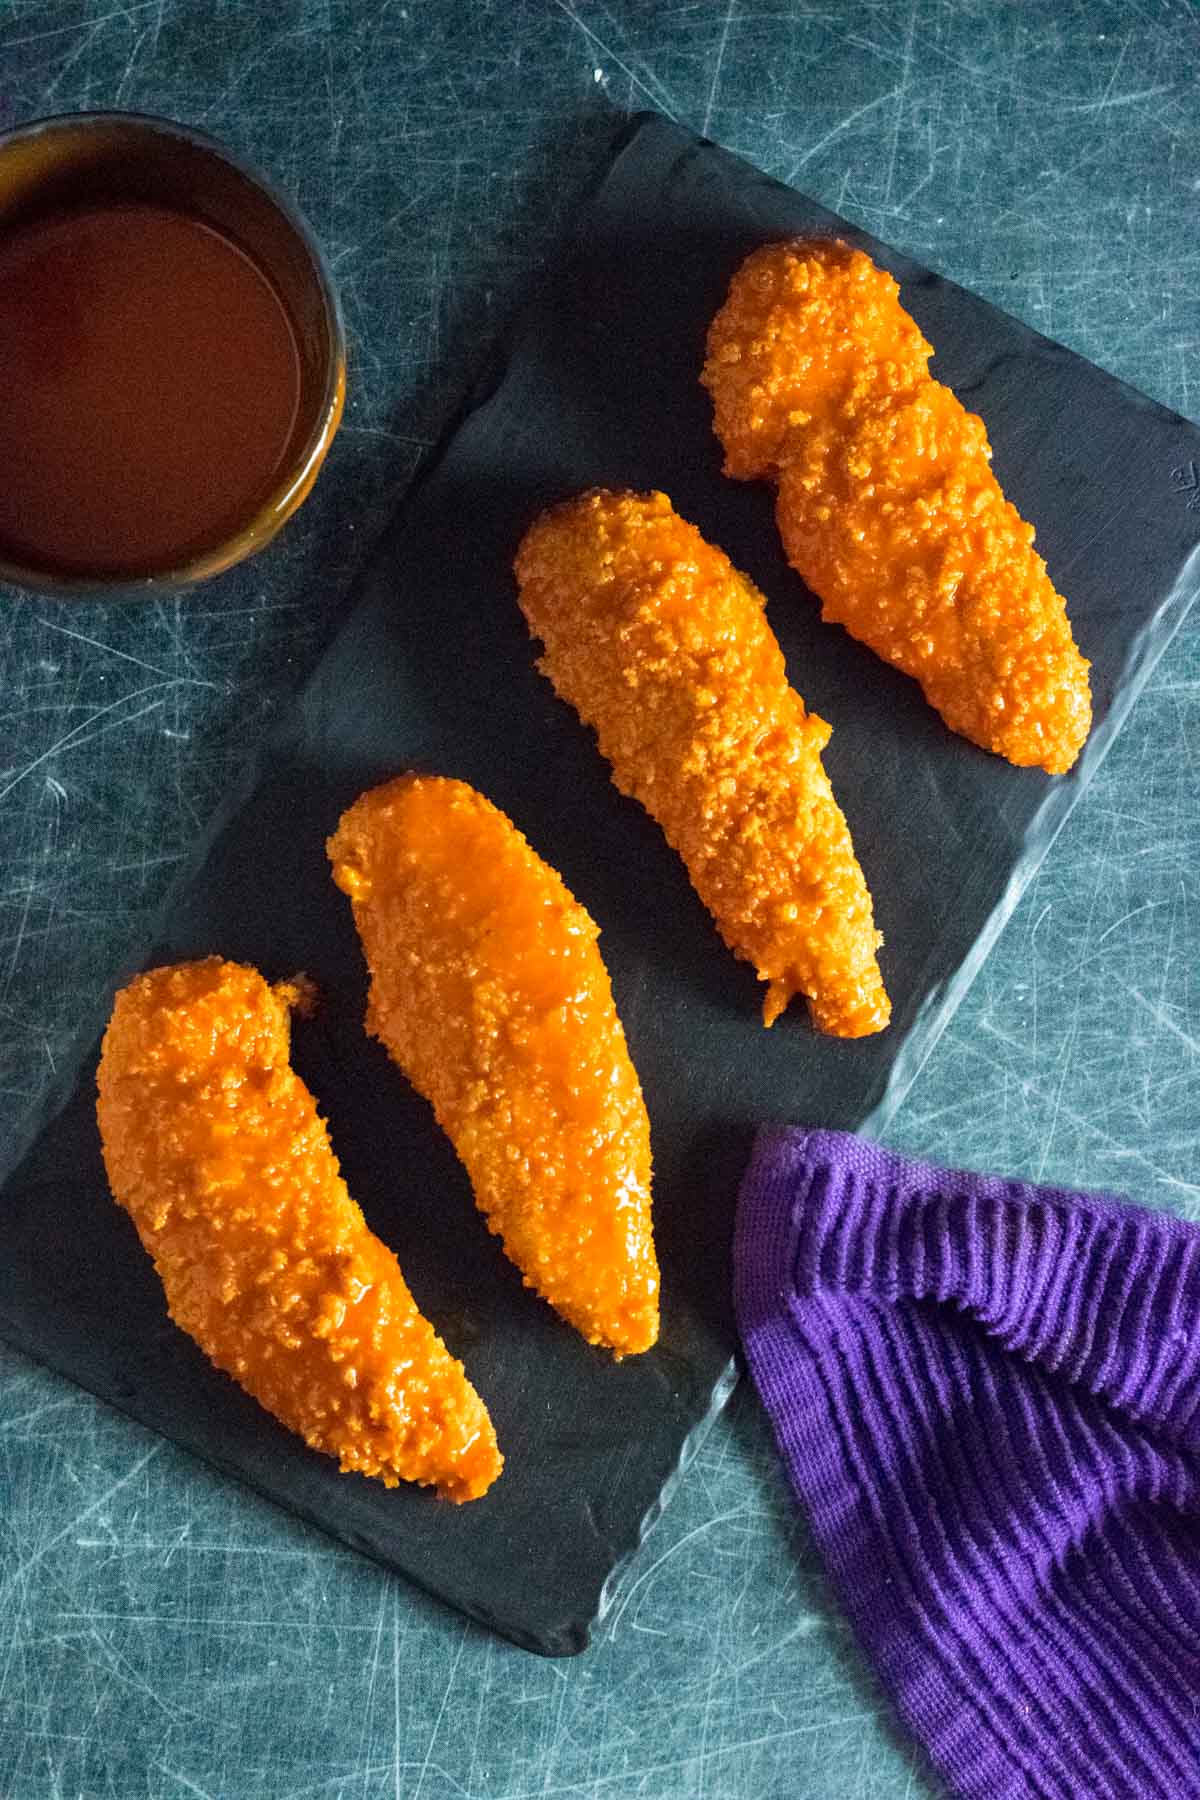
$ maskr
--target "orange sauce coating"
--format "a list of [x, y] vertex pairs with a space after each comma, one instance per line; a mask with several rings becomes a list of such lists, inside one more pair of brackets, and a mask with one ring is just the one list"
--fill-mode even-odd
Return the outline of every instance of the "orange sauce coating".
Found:
[[769, 1026], [797, 992], [806, 996], [817, 1029], [849, 1038], [885, 1027], [891, 1012], [875, 955], [882, 938], [874, 927], [870, 893], [820, 757], [831, 731], [789, 685], [782, 653], [765, 617], [763, 597], [719, 549], [675, 513], [666, 495], [594, 492], [540, 516], [525, 536], [516, 560], [521, 605], [531, 630], [546, 646], [539, 666], [559, 693], [594, 730], [620, 791], [637, 799], [664, 830], [729, 947], [765, 980], [764, 1022]]
[[1018, 764], [1062, 774], [1073, 765], [1091, 726], [1088, 666], [1074, 642], [1065, 607], [1033, 546], [1034, 530], [1005, 498], [991, 468], [985, 425], [927, 372], [931, 348], [900, 303], [897, 283], [861, 252], [833, 240], [771, 244], [751, 254], [734, 277], [727, 300], [712, 323], [702, 381], [709, 388], [728, 475], [778, 482], [777, 518], [789, 561], [823, 603], [821, 612], [920, 683], [928, 699], [954, 731]]
[[336, 882], [350, 898], [372, 979], [366, 1023], [435, 1112], [468, 1171], [479, 1207], [526, 1281], [590, 1341], [621, 1354], [646, 1351], [659, 1335], [659, 1279], [651, 1228], [651, 1157], [648, 1118], [597, 944], [598, 927], [505, 815], [473, 789], [458, 781], [405, 775], [363, 795], [344, 816], [328, 846]]
[[98, 1120], [113, 1195], [130, 1215], [163, 1283], [171, 1317], [215, 1363], [311, 1447], [337, 1457], [341, 1466], [396, 1486], [400, 1478], [433, 1485], [455, 1502], [482, 1495], [503, 1464], [485, 1406], [414, 1301], [392, 1252], [372, 1233], [346, 1188], [313, 1097], [289, 1065], [289, 1007], [300, 999], [296, 986], [270, 987], [255, 970], [212, 958], [141, 974], [118, 994], [104, 1042], [99, 1074]]

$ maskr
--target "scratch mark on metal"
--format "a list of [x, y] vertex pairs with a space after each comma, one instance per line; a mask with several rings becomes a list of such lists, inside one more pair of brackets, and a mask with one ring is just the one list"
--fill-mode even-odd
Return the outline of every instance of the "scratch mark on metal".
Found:
[[133, 1481], [164, 1448], [164, 1441], [160, 1439], [155, 1441], [130, 1469], [117, 1479], [59, 1530], [43, 1543], [30, 1557], [20, 1564], [14, 1574], [0, 1589], [0, 1597], [5, 1597], [61, 1542], [85, 1520], [93, 1515]]
[[[828, 131], [794, 163], [788, 179], [793, 180], [798, 172], [828, 145], [853, 127], [856, 123], [879, 107], [898, 97], [900, 91], [898, 87], [877, 96], [853, 111]], [[849, 179], [848, 170], [843, 179], [843, 188], [838, 203], [839, 209], [844, 204], [846, 185]]]
[[736, 8], [736, 0], [729, 0], [714, 62], [713, 73], [706, 108], [701, 129], [701, 135], [708, 137], [720, 82], [730, 31]]
[[[460, 1636], [458, 1648], [449, 1672], [438, 1711], [433, 1725], [413, 1800], [421, 1800], [431, 1760], [470, 1631], [470, 1623], [464, 1622]], [[397, 1764], [396, 1775], [395, 1800], [404, 1800], [399, 1783], [399, 1765]], [[399, 1735], [397, 1718], [396, 1746], [398, 1755]]]
[[664, 100], [652, 92], [643, 79], [585, 23], [565, 0], [554, 0], [555, 5], [570, 21], [603, 55], [608, 57], [629, 79], [635, 88], [645, 96], [656, 107], [677, 123], [677, 115]]

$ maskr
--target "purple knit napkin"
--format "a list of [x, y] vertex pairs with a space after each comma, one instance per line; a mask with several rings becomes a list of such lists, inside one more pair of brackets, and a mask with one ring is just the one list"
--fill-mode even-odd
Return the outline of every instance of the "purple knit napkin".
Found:
[[952, 1791], [971, 1800], [1193, 1800], [1200, 1795], [1200, 1228], [1105, 1197], [934, 1168], [841, 1133], [795, 1129], [762, 1132], [741, 1190], [736, 1241], [736, 1306], [746, 1352], [798, 1499], [861, 1642], [904, 1720]]

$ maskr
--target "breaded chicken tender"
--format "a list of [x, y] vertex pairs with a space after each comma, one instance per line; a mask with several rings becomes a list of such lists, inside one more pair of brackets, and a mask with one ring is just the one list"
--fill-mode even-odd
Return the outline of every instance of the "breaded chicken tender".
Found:
[[339, 1458], [342, 1470], [376, 1477], [392, 1488], [402, 1479], [432, 1485], [451, 1501], [482, 1496], [503, 1467], [488, 1411], [455, 1360], [418, 1309], [392, 1252], [371, 1232], [346, 1187], [312, 1095], [289, 1065], [289, 1007], [301, 997], [292, 983], [271, 988], [254, 969], [212, 958], [141, 974], [118, 994], [102, 1048], [98, 1116], [108, 1177], [116, 1199], [130, 1215], [164, 1285], [170, 1316], [216, 1364], [311, 1447]]
[[777, 519], [789, 561], [821, 601], [823, 614], [917, 681], [950, 728], [1016, 764], [1063, 774], [1073, 765], [1091, 727], [1089, 665], [1076, 648], [1065, 608], [1033, 546], [1034, 530], [1005, 498], [991, 468], [985, 425], [927, 372], [932, 348], [900, 304], [898, 284], [863, 253], [835, 240], [764, 245], [743, 262], [711, 327], [702, 379], [711, 394], [727, 475], [777, 483]]
[[886, 1026], [891, 1012], [875, 955], [882, 938], [874, 926], [870, 893], [820, 757], [831, 731], [788, 684], [782, 652], [765, 618], [763, 597], [719, 549], [675, 513], [665, 494], [592, 492], [541, 515], [527, 531], [516, 558], [520, 603], [531, 631], [545, 646], [539, 667], [597, 737], [619, 791], [638, 800], [662, 827], [728, 946], [768, 983], [763, 1022], [769, 1026], [801, 992], [818, 1030], [845, 1038], [871, 1034]]
[[659, 1330], [659, 1277], [651, 1226], [651, 1154], [648, 1118], [590, 916], [506, 816], [473, 788], [452, 779], [408, 775], [365, 793], [344, 815], [328, 846], [334, 878], [350, 899], [372, 979], [366, 1024], [433, 1109], [469, 1174], [479, 1208], [526, 1281], [588, 1340], [624, 1355], [652, 1347]]

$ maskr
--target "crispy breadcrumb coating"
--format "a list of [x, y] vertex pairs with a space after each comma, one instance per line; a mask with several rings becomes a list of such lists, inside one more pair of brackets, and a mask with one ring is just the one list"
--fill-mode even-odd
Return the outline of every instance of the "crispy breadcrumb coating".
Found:
[[991, 469], [985, 425], [927, 372], [932, 349], [900, 304], [898, 284], [863, 253], [835, 240], [767, 244], [744, 261], [710, 329], [702, 379], [712, 398], [727, 474], [740, 479], [766, 479], [778, 483], [777, 517], [788, 559], [822, 603], [822, 617], [839, 624], [918, 682], [950, 728], [1017, 764], [1062, 774], [1074, 764], [1092, 723], [1088, 667], [1074, 642], [1065, 607], [1033, 546], [1034, 530], [1005, 498]]
[[851, 1038], [882, 1030], [891, 1014], [875, 954], [880, 942], [867, 885], [820, 757], [831, 731], [789, 686], [782, 654], [765, 618], [763, 597], [699, 531], [676, 514], [665, 494], [592, 492], [540, 516], [526, 533], [516, 560], [521, 605], [531, 631], [546, 647], [539, 665], [557, 691], [595, 731], [618, 788], [641, 802], [676, 849], [728, 946], [768, 983], [763, 1022], [769, 1026], [797, 992], [805, 995], [818, 1030]]
[[403, 776], [365, 794], [346, 812], [328, 846], [335, 880], [350, 899], [371, 975], [367, 1025], [431, 1106], [469, 1172], [478, 1205], [526, 1281], [587, 1339], [621, 1355], [648, 1350], [659, 1334], [659, 1278], [651, 1227], [651, 1150], [646, 1111], [589, 915], [504, 814], [465, 783], [438, 777]]
[[393, 1254], [370, 1230], [346, 1188], [313, 1097], [289, 1065], [289, 1007], [306, 999], [307, 983], [268, 985], [254, 969], [211, 958], [141, 974], [118, 994], [102, 1048], [98, 1116], [108, 1177], [116, 1199], [130, 1215], [164, 1285], [170, 1316], [216, 1364], [311, 1447], [339, 1458], [342, 1470], [377, 1477], [392, 1488], [402, 1479], [433, 1485], [455, 1502], [484, 1494], [503, 1466], [487, 1409], [412, 1298]]

